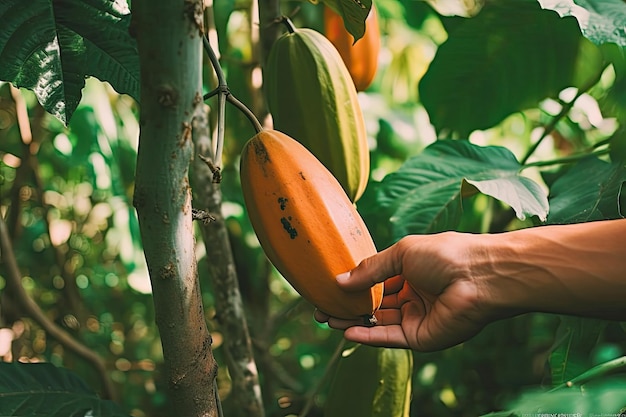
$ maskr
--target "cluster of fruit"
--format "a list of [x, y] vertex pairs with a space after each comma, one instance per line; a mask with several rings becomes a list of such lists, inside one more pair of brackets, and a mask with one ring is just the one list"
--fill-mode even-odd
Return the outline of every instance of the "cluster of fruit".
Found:
[[296, 28], [289, 19], [283, 19], [288, 29], [273, 45], [266, 64], [264, 85], [269, 109], [273, 119], [273, 129], [263, 130], [249, 140], [242, 151], [240, 175], [247, 211], [262, 248], [272, 263], [297, 292], [322, 311], [339, 318], [352, 319], [363, 317], [372, 319], [382, 300], [383, 284], [379, 284], [367, 291], [348, 293], [337, 286], [335, 278], [337, 274], [351, 270], [362, 260], [376, 253], [376, 247], [355, 205], [367, 185], [370, 167], [369, 150], [364, 119], [356, 91], [366, 89], [374, 78], [380, 44], [377, 17], [372, 7], [367, 20], [365, 36], [355, 43], [344, 27], [341, 17], [327, 7], [325, 13], [326, 36], [310, 28]]

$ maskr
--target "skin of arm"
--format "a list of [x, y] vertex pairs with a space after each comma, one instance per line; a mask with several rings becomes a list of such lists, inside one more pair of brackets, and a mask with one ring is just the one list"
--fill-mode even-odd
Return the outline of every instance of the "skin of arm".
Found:
[[344, 330], [346, 339], [361, 343], [426, 351], [440, 350], [460, 343], [475, 335], [489, 322], [529, 312], [546, 312], [626, 321], [626, 218], [568, 225], [543, 226], [496, 234], [476, 234], [447, 232], [431, 235], [410, 235], [375, 255], [362, 261], [356, 268], [337, 277], [338, 284], [348, 291], [366, 289], [378, 282], [385, 281], [385, 293], [381, 307], [376, 313], [378, 324], [372, 327], [360, 326], [355, 322], [333, 318], [320, 311], [315, 312], [316, 321], [327, 322], [330, 327]]

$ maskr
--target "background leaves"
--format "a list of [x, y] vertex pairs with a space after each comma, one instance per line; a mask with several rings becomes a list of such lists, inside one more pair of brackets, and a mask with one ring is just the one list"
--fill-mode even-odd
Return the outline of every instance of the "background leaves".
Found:
[[0, 363], [0, 400], [2, 404], [3, 416], [24, 416], [75, 417], [89, 416], [100, 417], [130, 417], [118, 406], [110, 401], [101, 400], [94, 392], [87, 387], [83, 381], [74, 374], [65, 369], [46, 363], [33, 364], [11, 363]]
[[564, 1], [558, 0], [538, 0], [542, 7], [556, 11], [562, 16], [572, 16], [577, 19], [583, 35], [596, 44], [600, 45], [606, 43], [614, 43], [622, 47], [626, 46], [626, 14], [622, 0], [568, 0]]
[[[530, 227], [542, 221], [549, 201], [548, 223], [566, 223], [620, 217], [624, 199], [623, 133], [618, 129], [626, 120], [623, 23], [626, 5], [617, 0], [558, 2], [571, 8], [570, 14], [534, 1], [474, 2], [474, 7], [443, 11], [413, 0], [373, 0], [380, 13], [383, 45], [377, 78], [369, 90], [359, 94], [370, 135], [372, 169], [369, 189], [357, 205], [381, 248], [408, 233], [429, 233], [452, 229], [477, 233]], [[115, 89], [137, 98], [134, 41], [129, 34], [130, 17], [123, 1], [34, 0], [26, 8], [21, 1], [0, 1], [0, 80], [22, 84], [33, 136], [31, 144], [21, 133], [9, 84], [0, 85], [0, 212], [7, 214], [26, 289], [46, 314], [107, 360], [107, 374], [122, 394], [121, 402], [134, 415], [166, 416], [167, 399], [160, 346], [132, 200], [138, 125], [136, 102], [90, 79], [82, 90], [86, 75], [108, 80]], [[626, 333], [619, 323], [580, 322], [538, 312], [492, 323], [477, 336], [454, 349], [414, 355], [411, 415], [442, 417], [472, 417], [493, 410], [512, 408], [505, 415], [566, 403], [594, 408], [591, 396], [539, 394], [517, 397], [529, 387], [552, 386], [599, 362], [626, 354]], [[341, 391], [331, 392], [329, 373], [342, 335], [312, 321], [312, 307], [300, 299], [266, 261], [247, 219], [237, 175], [240, 148], [253, 132], [246, 119], [228, 106], [224, 162], [223, 205], [262, 380], [266, 414], [271, 417], [299, 414], [308, 404], [311, 417], [323, 414], [322, 405], [333, 395], [341, 401]], [[231, 91], [245, 103], [261, 106], [251, 28], [255, 28], [249, 2], [219, 0], [213, 6], [219, 48]], [[4, 266], [0, 263], [0, 336], [10, 333], [10, 351], [0, 351], [3, 360], [45, 361], [76, 370], [90, 387], [99, 387], [92, 370], [20, 312], [3, 283]], [[213, 258], [198, 249], [200, 281], [216, 358], [220, 363], [218, 383], [226, 414], [235, 416], [240, 405], [229, 396], [231, 380], [225, 365], [226, 352], [206, 266]], [[301, 27], [321, 28], [319, 3], [287, 0], [281, 3]], [[586, 392], [609, 397], [606, 407], [625, 402], [621, 383], [597, 374]], [[358, 31], [366, 12], [354, 0], [326, 0], [330, 4], [353, 9], [346, 23]], [[533, 168], [519, 163], [548, 126], [553, 126], [532, 154]], [[570, 106], [561, 89], [578, 86], [582, 96]], [[28, 91], [29, 87], [65, 125], [46, 114]], [[41, 370], [59, 385], [67, 378], [52, 367]], [[205, 90], [214, 88], [213, 69], [205, 62]], [[93, 392], [84, 393], [86, 399], [97, 401]], [[623, 375], [623, 366], [610, 372]]]
[[390, 213], [394, 241], [407, 234], [418, 233], [432, 233], [454, 229], [459, 225], [462, 209], [461, 198], [472, 194], [478, 191], [495, 198], [513, 207], [519, 218], [523, 219], [527, 216], [536, 216], [545, 221], [548, 209], [547, 197], [539, 185], [530, 179], [520, 175], [521, 166], [512, 153], [504, 147], [481, 147], [462, 140], [439, 140], [423, 150], [421, 154], [411, 158], [395, 172], [384, 178], [378, 191], [378, 203]]
[[622, 217], [619, 211], [619, 201], [626, 178], [626, 172], [623, 163], [611, 163], [595, 157], [590, 157], [583, 160], [571, 168], [554, 182], [551, 188], [550, 205], [551, 210], [547, 222], [554, 224], [559, 223], [563, 224], [576, 223], [606, 219], [613, 219]]
[[[448, 34], [448, 39], [440, 45], [432, 62], [419, 84], [420, 97], [437, 131], [444, 135], [455, 133], [464, 138], [473, 130], [488, 128], [498, 123], [511, 113], [535, 106], [543, 99], [554, 96], [565, 87], [583, 85], [596, 75], [602, 63], [602, 58], [598, 51], [586, 46], [575, 19], [563, 18], [549, 10], [543, 10], [535, 1], [521, 0], [503, 2], [489, 2], [476, 16], [458, 23]], [[575, 73], [579, 61], [590, 67]]]
[[119, 93], [128, 94], [139, 100], [139, 72], [135, 40], [129, 35], [130, 17], [128, 7], [124, 1], [114, 2], [107, 0], [33, 0], [28, 2], [28, 8], [21, 0], [7, 0], [0, 3], [0, 79], [11, 82], [18, 87], [23, 87], [33, 90], [44, 108], [64, 123], [68, 122], [80, 101], [86, 77], [91, 76], [110, 83]]

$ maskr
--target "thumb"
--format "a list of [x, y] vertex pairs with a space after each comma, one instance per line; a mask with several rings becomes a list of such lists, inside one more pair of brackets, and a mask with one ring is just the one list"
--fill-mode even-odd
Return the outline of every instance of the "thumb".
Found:
[[357, 291], [366, 289], [397, 275], [400, 275], [402, 271], [402, 259], [401, 252], [398, 248], [398, 244], [396, 244], [370, 257], [363, 260], [352, 270], [338, 275], [336, 279], [339, 286], [348, 291]]

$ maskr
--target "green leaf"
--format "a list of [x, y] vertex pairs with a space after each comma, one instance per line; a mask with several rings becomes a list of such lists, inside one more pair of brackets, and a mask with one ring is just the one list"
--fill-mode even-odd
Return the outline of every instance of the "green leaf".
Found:
[[323, 0], [323, 2], [341, 16], [342, 16], [346, 30], [354, 37], [355, 42], [363, 36], [365, 32], [365, 21], [369, 13], [372, 6], [372, 0]]
[[550, 213], [548, 217], [548, 223], [559, 224], [577, 223], [607, 219], [621, 218], [619, 200], [623, 185], [626, 181], [626, 170], [622, 163], [609, 163], [594, 156], [590, 156], [582, 160], [557, 179], [551, 187], [549, 199], [550, 203]]
[[600, 45], [606, 43], [613, 43], [626, 48], [626, 5], [623, 0], [538, 0], [542, 7], [555, 11], [562, 16], [573, 16], [577, 20], [583, 35], [594, 43]]
[[81, 91], [85, 85], [85, 78], [93, 76], [103, 81], [107, 81], [120, 93], [128, 94], [135, 99], [139, 100], [139, 66], [135, 40], [129, 35], [130, 13], [125, 1], [95, 0], [31, 0], [26, 8], [22, 0], [5, 0], [0, 3], [0, 57], [0, 79], [34, 91], [38, 99], [45, 109], [64, 123], [69, 121], [81, 98]]
[[128, 417], [129, 415], [113, 402], [100, 399], [84, 382], [71, 372], [48, 363], [0, 363], [0, 415], [4, 416], [61, 417], [87, 416], [100, 417]]
[[530, 216], [537, 216], [544, 221], [548, 211], [547, 197], [541, 188], [533, 181], [520, 175], [520, 164], [512, 153], [504, 147], [492, 146], [481, 147], [464, 140], [439, 140], [429, 146], [420, 154], [407, 160], [400, 169], [384, 178], [379, 188], [377, 198], [380, 205], [391, 213], [394, 237], [398, 238], [410, 233], [431, 233], [452, 229], [457, 226], [462, 213], [461, 198], [478, 191], [502, 201], [513, 208], [520, 219]]
[[419, 85], [420, 98], [426, 109], [436, 130], [445, 134], [455, 132], [465, 138], [472, 130], [492, 127], [512, 113], [536, 106], [543, 99], [556, 96], [564, 87], [584, 85], [597, 78], [602, 69], [603, 59], [599, 49], [584, 39], [574, 18], [561, 18], [556, 12], [542, 9], [536, 2], [527, 0], [512, 0], [500, 2], [488, 2], [476, 17], [466, 19], [454, 30], [450, 32], [447, 40], [440, 45], [434, 58]]
[[587, 370], [591, 366], [590, 359], [590, 353], [597, 343], [600, 334], [608, 322], [597, 319], [592, 319], [569, 316], [561, 316], [561, 323], [556, 335], [557, 343], [549, 358], [553, 385], [559, 385], [568, 381]]
[[541, 391], [537, 389], [529, 390], [523, 394], [511, 404], [511, 412], [517, 416], [591, 416], [620, 416], [620, 410], [626, 400], [626, 384], [623, 380], [615, 379], [587, 387], [583, 390], [571, 389], [552, 392]]
[[345, 350], [338, 364], [330, 389], [329, 395], [325, 405], [324, 417], [343, 417], [348, 416], [371, 417], [408, 417], [411, 394], [411, 384], [413, 364], [412, 352], [410, 350], [375, 347], [364, 345], [357, 345], [351, 349]]

